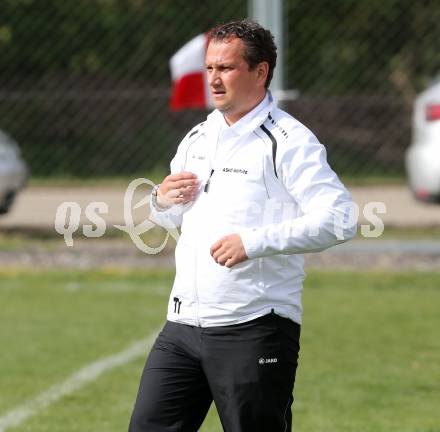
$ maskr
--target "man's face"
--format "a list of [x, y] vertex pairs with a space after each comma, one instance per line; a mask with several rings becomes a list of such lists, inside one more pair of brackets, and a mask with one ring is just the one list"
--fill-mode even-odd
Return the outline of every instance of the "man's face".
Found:
[[206, 60], [207, 79], [214, 103], [215, 107], [224, 114], [226, 120], [229, 124], [233, 124], [255, 107], [264, 98], [265, 92], [264, 84], [266, 79], [268, 66], [266, 62], [261, 63], [251, 70], [243, 57], [244, 49], [244, 45], [241, 39], [234, 37], [220, 42], [211, 41], [207, 49]]

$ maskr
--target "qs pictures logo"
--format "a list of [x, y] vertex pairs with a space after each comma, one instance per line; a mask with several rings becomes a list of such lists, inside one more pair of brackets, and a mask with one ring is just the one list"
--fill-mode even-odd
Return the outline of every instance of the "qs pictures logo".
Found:
[[[143, 235], [155, 227], [155, 223], [147, 219], [136, 225], [133, 216], [134, 210], [138, 209], [144, 206], [148, 207], [150, 199], [150, 194], [134, 205], [135, 194], [138, 188], [144, 185], [153, 187], [156, 185], [151, 180], [143, 178], [137, 178], [130, 183], [127, 188], [124, 195], [124, 225], [113, 225], [113, 227], [127, 233], [137, 248], [141, 251], [147, 254], [157, 254], [164, 249], [171, 235], [177, 241], [179, 237], [179, 233], [177, 229], [168, 229], [164, 239], [159, 246], [149, 246], [144, 240]], [[57, 208], [54, 225], [56, 232], [64, 237], [65, 244], [69, 247], [73, 247], [73, 235], [79, 230], [82, 212], [81, 206], [76, 202], [64, 202]], [[101, 216], [109, 213], [109, 206], [107, 203], [94, 201], [87, 205], [84, 212], [84, 216], [91, 224], [83, 224], [82, 229], [83, 235], [88, 238], [98, 238], [103, 236], [108, 228], [105, 219]]]

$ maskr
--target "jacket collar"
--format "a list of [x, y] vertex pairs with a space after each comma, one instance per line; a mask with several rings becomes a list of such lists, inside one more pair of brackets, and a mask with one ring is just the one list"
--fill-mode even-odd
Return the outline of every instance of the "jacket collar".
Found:
[[222, 113], [216, 109], [207, 117], [207, 123], [210, 125], [215, 126], [220, 130], [228, 130], [238, 136], [250, 133], [257, 129], [267, 118], [269, 114], [277, 105], [277, 101], [270, 91], [268, 90], [264, 99], [252, 110], [231, 126], [228, 126]]

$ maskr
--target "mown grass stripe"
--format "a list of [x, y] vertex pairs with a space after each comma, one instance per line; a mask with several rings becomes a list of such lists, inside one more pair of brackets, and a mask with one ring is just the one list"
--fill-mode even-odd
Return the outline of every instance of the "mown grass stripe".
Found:
[[9, 428], [18, 426], [34, 415], [56, 402], [60, 399], [75, 392], [87, 384], [95, 380], [105, 372], [123, 365], [137, 358], [147, 354], [147, 352], [151, 347], [158, 333], [154, 332], [150, 337], [137, 341], [124, 350], [116, 354], [98, 360], [86, 366], [60, 383], [56, 384], [33, 399], [3, 415], [0, 419], [0, 432], [4, 432]]

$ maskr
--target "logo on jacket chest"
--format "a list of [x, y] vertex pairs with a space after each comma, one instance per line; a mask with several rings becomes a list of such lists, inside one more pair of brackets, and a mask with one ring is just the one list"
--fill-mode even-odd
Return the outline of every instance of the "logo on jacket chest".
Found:
[[225, 167], [221, 170], [226, 173], [243, 174], [248, 174], [248, 170], [247, 170], [243, 168], [235, 168]]
[[191, 158], [193, 159], [200, 160], [205, 160], [206, 158], [206, 156], [204, 155], [200, 155], [192, 154]]

